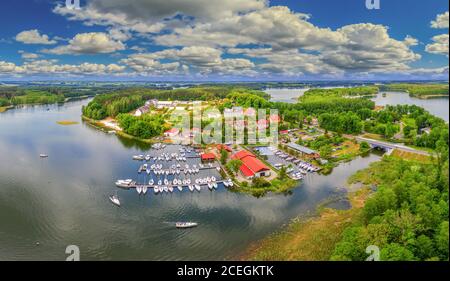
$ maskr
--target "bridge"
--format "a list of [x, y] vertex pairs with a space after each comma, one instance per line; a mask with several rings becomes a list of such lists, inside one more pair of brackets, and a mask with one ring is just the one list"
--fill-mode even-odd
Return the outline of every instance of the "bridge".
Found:
[[367, 138], [358, 136], [354, 138], [359, 142], [366, 142], [373, 148], [379, 148], [384, 150], [388, 153], [392, 152], [395, 149], [418, 154], [425, 155], [429, 156], [431, 154], [425, 151], [415, 149], [404, 145], [393, 143], [382, 141]]

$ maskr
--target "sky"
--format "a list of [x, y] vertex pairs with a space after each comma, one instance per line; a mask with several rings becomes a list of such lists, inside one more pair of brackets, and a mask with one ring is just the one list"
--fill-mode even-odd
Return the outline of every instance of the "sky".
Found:
[[62, 1], [40, 0], [17, 0], [0, 2], [0, 80], [61, 80], [232, 81], [373, 80], [448, 80], [449, 21], [448, 0], [379, 0], [379, 9], [367, 9], [366, 0], [131, 0], [80, 0], [79, 9]]

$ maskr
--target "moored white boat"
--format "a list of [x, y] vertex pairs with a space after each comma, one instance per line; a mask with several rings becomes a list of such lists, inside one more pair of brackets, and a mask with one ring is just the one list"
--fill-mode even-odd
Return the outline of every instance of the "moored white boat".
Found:
[[198, 226], [198, 223], [192, 222], [178, 222], [175, 224], [176, 228], [192, 228]]

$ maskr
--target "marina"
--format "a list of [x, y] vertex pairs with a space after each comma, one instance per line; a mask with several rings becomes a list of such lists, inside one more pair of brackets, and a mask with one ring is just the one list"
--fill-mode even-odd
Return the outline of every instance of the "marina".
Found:
[[119, 179], [115, 183], [118, 188], [127, 189], [135, 189], [139, 195], [146, 195], [149, 189], [153, 190], [154, 194], [172, 193], [176, 191], [181, 192], [187, 190], [191, 192], [205, 190], [215, 191], [219, 186], [228, 187], [233, 187], [234, 185], [231, 179], [222, 179], [220, 175], [220, 166], [216, 163], [209, 163], [205, 164], [200, 161], [200, 156], [199, 151], [190, 146], [176, 145], [169, 145], [158, 143], [151, 146], [150, 154], [142, 155], [135, 155], [131, 158], [137, 161], [146, 162], [139, 165], [137, 171], [138, 175], [143, 175], [141, 181], [130, 179]]
[[[152, 159], [148, 162], [133, 160], [133, 155], [157, 156], [165, 152], [180, 154], [179, 147], [171, 145], [156, 150], [152, 146], [101, 132], [80, 121], [80, 107], [87, 104], [89, 99], [60, 105], [38, 106], [9, 110], [3, 114], [0, 123], [4, 133], [0, 142], [0, 154], [6, 159], [17, 159], [19, 165], [12, 165], [7, 160], [0, 162], [0, 178], [1, 192], [0, 208], [5, 216], [1, 223], [7, 231], [0, 233], [1, 258], [14, 260], [59, 259], [68, 242], [77, 244], [83, 250], [83, 260], [126, 260], [130, 259], [163, 260], [223, 260], [237, 255], [251, 243], [272, 233], [299, 215], [312, 212], [325, 200], [342, 195], [338, 188], [344, 186], [349, 176], [380, 158], [375, 155], [358, 159], [335, 168], [332, 174], [327, 176], [311, 173], [287, 195], [271, 195], [261, 198], [235, 192], [230, 188], [223, 188], [221, 183], [211, 192], [207, 184], [198, 192], [194, 185], [196, 178], [216, 177], [217, 182], [224, 180], [218, 171], [206, 164], [204, 170], [200, 169], [201, 160], [196, 153], [189, 153], [197, 158], [189, 158], [179, 163], [181, 167], [197, 165], [200, 173], [189, 175], [181, 174], [176, 177], [182, 180], [184, 176], [191, 178], [191, 187], [173, 188], [174, 193], [160, 193], [155, 197], [153, 189], [142, 190], [140, 196], [134, 189], [117, 188], [114, 183], [119, 179], [130, 179], [137, 184], [149, 183], [152, 178], [157, 185], [158, 179], [153, 174], [137, 173], [137, 169], [144, 164], [153, 165]], [[81, 126], [66, 127], [49, 126], [61, 118], [79, 121]], [[175, 222], [199, 222], [199, 226], [186, 231], [176, 231]], [[115, 194], [122, 206], [118, 208], [108, 197]], [[345, 208], [348, 204], [340, 201], [335, 204], [336, 208]], [[38, 157], [41, 152], [51, 156], [43, 161]], [[164, 169], [170, 168], [171, 164], [161, 161]], [[163, 183], [165, 175], [158, 175]], [[169, 180], [176, 176], [169, 175]], [[37, 239], [40, 245], [36, 247]]]

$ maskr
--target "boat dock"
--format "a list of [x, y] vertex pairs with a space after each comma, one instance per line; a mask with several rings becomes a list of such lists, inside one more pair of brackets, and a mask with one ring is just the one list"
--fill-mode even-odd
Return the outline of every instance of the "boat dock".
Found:
[[[188, 188], [189, 185], [183, 185], [185, 184], [180, 185], [176, 185], [172, 184], [157, 186], [159, 185], [152, 185], [136, 183], [133, 183], [128, 186], [121, 186], [118, 188], [127, 189], [135, 189], [139, 187], [142, 188], [147, 187], [145, 188], [152, 189], [156, 187], [167, 186], [167, 187], [178, 188], [176, 187], [181, 186], [184, 188]], [[225, 180], [221, 180], [219, 181], [215, 181], [215, 183], [220, 184], [224, 184], [224, 182], [228, 182]], [[208, 185], [206, 184], [198, 184], [199, 186], [204, 187], [208, 187]]]

